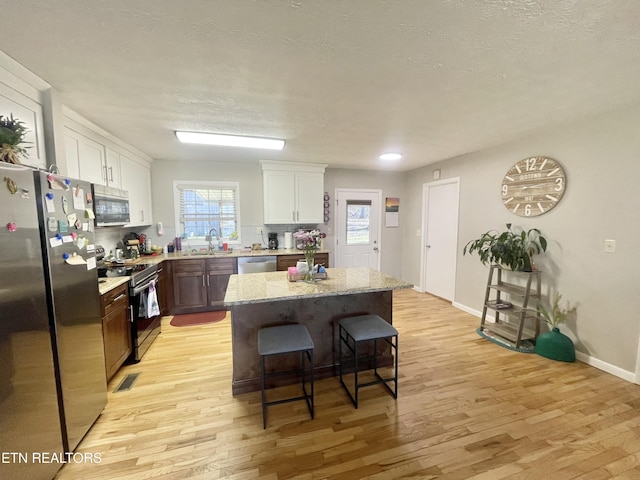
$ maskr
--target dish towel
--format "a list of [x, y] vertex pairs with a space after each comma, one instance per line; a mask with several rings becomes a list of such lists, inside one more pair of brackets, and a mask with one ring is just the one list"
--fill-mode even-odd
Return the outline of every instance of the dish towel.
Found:
[[141, 318], [147, 318], [148, 309], [147, 304], [148, 306], [147, 297], [148, 299], [148, 294], [142, 293], [140, 296], [139, 306], [138, 311], [138, 317]]
[[149, 291], [147, 301], [147, 319], [155, 316], [160, 315], [160, 311], [156, 292], [155, 281], [152, 281], [149, 287]]

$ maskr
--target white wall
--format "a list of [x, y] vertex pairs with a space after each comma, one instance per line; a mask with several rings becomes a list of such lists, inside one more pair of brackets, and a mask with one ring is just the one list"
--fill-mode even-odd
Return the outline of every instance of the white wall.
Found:
[[[336, 215], [334, 198], [336, 188], [371, 189], [377, 189], [382, 190], [382, 237], [380, 242], [381, 260], [381, 271], [397, 277], [402, 277], [402, 238], [408, 227], [405, 214], [405, 209], [409, 200], [404, 192], [405, 175], [401, 173], [363, 170], [328, 168], [325, 173], [325, 189], [331, 197], [330, 225], [335, 233], [335, 223]], [[399, 222], [399, 227], [384, 227], [384, 202], [387, 197], [400, 197]], [[325, 243], [333, 252], [335, 235], [328, 235]], [[408, 228], [420, 228], [418, 223], [418, 227]]]
[[[263, 196], [262, 173], [260, 165], [255, 162], [245, 162], [237, 163], [214, 161], [209, 162], [193, 161], [176, 161], [156, 160], [152, 165], [152, 193], [154, 217], [154, 222], [162, 222], [164, 226], [163, 240], [155, 243], [165, 245], [176, 236], [177, 229], [175, 223], [173, 197], [173, 180], [194, 181], [226, 181], [239, 183], [240, 197], [240, 209], [241, 221], [243, 225], [263, 225]], [[250, 245], [253, 239], [249, 238], [242, 238], [242, 244]]]
[[[421, 217], [421, 193], [423, 183], [431, 181], [433, 168], [441, 168], [443, 178], [459, 176], [461, 181], [458, 258], [455, 302], [475, 311], [481, 311], [488, 269], [481, 265], [477, 257], [462, 256], [462, 249], [466, 243], [489, 229], [503, 230], [507, 221], [525, 229], [539, 228], [550, 242], [547, 253], [537, 258], [536, 263], [543, 273], [543, 292], [561, 291], [565, 299], [578, 306], [577, 320], [560, 329], [575, 340], [577, 349], [597, 363], [602, 362], [628, 378], [635, 372], [640, 330], [638, 319], [640, 308], [640, 250], [635, 247], [635, 240], [640, 237], [640, 193], [638, 187], [640, 176], [640, 105], [636, 104], [568, 125], [553, 127], [509, 144], [462, 156], [407, 173], [406, 197], [410, 200], [406, 213], [408, 223], [418, 222]], [[509, 168], [520, 159], [536, 155], [545, 155], [560, 161], [567, 175], [567, 190], [559, 205], [543, 216], [527, 219], [511, 214], [502, 204], [500, 194], [501, 180]], [[419, 265], [414, 260], [420, 249], [419, 238], [407, 234], [404, 240], [403, 279], [419, 282]], [[617, 240], [616, 254], [604, 253], [604, 239]]]

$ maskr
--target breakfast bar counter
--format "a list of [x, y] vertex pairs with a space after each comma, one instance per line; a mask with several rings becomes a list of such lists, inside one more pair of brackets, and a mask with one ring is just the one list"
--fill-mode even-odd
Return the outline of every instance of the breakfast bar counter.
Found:
[[[376, 314], [392, 324], [392, 292], [396, 289], [412, 288], [413, 285], [383, 273], [366, 268], [328, 268], [326, 278], [312, 283], [289, 281], [287, 272], [270, 272], [231, 276], [225, 295], [225, 305], [231, 312], [233, 371], [232, 391], [234, 395], [260, 389], [259, 378], [259, 357], [257, 349], [257, 333], [261, 328], [285, 324], [298, 323], [307, 327], [314, 342], [314, 371], [317, 378], [337, 375], [337, 321], [342, 318], [358, 315]], [[278, 369], [296, 368], [296, 358], [279, 360]], [[281, 384], [296, 382], [294, 378], [283, 376]]]

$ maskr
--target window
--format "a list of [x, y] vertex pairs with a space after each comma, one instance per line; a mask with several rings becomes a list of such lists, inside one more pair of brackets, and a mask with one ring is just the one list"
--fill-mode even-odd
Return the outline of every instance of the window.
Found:
[[192, 239], [204, 239], [213, 228], [219, 237], [234, 239], [235, 235], [239, 234], [240, 219], [239, 214], [239, 188], [237, 182], [192, 182], [186, 183], [174, 182], [176, 210], [178, 226], [178, 234], [182, 233]]
[[361, 200], [347, 200], [346, 204], [347, 212], [347, 218], [346, 241], [348, 245], [370, 244], [370, 223], [371, 201]]

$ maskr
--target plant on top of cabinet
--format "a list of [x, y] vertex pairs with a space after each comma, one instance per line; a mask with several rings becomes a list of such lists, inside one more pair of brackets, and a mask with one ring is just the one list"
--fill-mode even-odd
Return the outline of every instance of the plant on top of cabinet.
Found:
[[26, 147], [20, 145], [26, 142], [23, 141], [28, 130], [23, 122], [15, 119], [11, 113], [9, 117], [0, 115], [0, 161], [15, 164], [20, 164], [20, 157], [28, 158]]
[[511, 230], [511, 223], [506, 223], [507, 230], [501, 233], [493, 230], [484, 233], [477, 239], [469, 241], [463, 249], [463, 255], [477, 253], [483, 264], [494, 263], [516, 271], [533, 271], [532, 257], [546, 251], [547, 241], [536, 228], [531, 229], [517, 233]]

